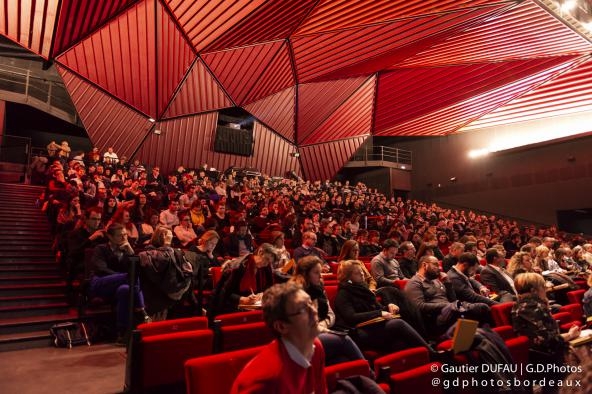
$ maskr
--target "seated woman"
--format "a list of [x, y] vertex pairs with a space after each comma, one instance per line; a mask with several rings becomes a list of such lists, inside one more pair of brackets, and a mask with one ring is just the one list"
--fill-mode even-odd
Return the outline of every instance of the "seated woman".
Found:
[[[580, 328], [575, 325], [570, 328], [569, 332], [561, 334], [557, 323], [551, 314], [546, 293], [545, 281], [541, 275], [534, 273], [522, 273], [514, 278], [514, 283], [518, 296], [518, 300], [512, 308], [512, 320], [514, 331], [519, 335], [524, 335], [529, 338], [531, 352], [530, 361], [548, 364], [564, 365], [565, 357], [569, 347], [568, 341], [580, 336]], [[563, 376], [552, 376], [551, 380], [561, 379]]]
[[158, 227], [154, 232], [149, 245], [145, 251], [139, 253], [140, 261], [140, 281], [147, 312], [153, 321], [165, 320], [169, 309], [182, 299], [186, 292], [190, 291], [193, 272], [193, 267], [184, 256], [182, 251], [171, 247], [173, 236], [171, 231], [164, 227]]
[[187, 248], [197, 240], [197, 235], [193, 229], [190, 215], [186, 213], [181, 215], [179, 219], [180, 224], [174, 228], [174, 233], [179, 243], [182, 248]]
[[509, 274], [514, 277], [521, 273], [530, 272], [534, 272], [539, 274], [542, 272], [541, 268], [534, 265], [532, 258], [530, 254], [526, 252], [516, 252], [511, 258], [508, 264], [508, 268], [507, 269]]
[[[390, 353], [407, 348], [424, 346], [433, 352], [427, 342], [405, 321], [396, 317], [399, 312], [399, 306], [390, 302], [385, 308], [379, 303], [374, 293], [369, 290], [363, 275], [362, 262], [354, 260], [342, 261], [338, 275], [339, 283], [338, 291], [335, 303], [336, 321], [335, 326], [351, 330], [352, 337], [361, 348], [367, 348], [385, 351]], [[355, 327], [360, 324], [374, 319], [378, 321], [361, 327]]]
[[328, 301], [321, 278], [322, 268], [322, 262], [317, 256], [308, 256], [299, 260], [296, 267], [295, 273], [290, 281], [301, 285], [308, 294], [313, 302], [316, 302], [319, 322], [319, 338], [325, 350], [325, 359], [326, 365], [331, 365], [343, 362], [356, 360], [364, 358], [362, 353], [352, 339], [344, 333], [330, 330], [335, 322], [335, 315]]
[[[342, 247], [337, 261], [341, 263], [341, 262], [349, 260], [358, 260], [360, 249], [358, 242], [354, 240], [347, 240]], [[362, 268], [364, 275], [364, 280], [368, 286], [371, 291], [375, 291], [377, 287], [377, 282], [368, 270], [364, 264], [362, 264]]]
[[145, 220], [141, 223], [138, 229], [139, 233], [138, 245], [145, 245], [149, 244], [151, 238], [154, 232], [159, 225], [159, 214], [155, 211], [148, 210], [145, 216]]
[[119, 208], [115, 213], [111, 219], [110, 223], [118, 223], [124, 226], [127, 232], [128, 236], [128, 240], [133, 247], [139, 239], [139, 232], [134, 224], [131, 220], [131, 216], [130, 211], [126, 208]]
[[225, 313], [238, 312], [242, 306], [249, 308], [253, 307], [261, 300], [262, 292], [273, 285], [273, 276], [271, 267], [278, 258], [274, 247], [271, 244], [265, 243], [258, 247], [254, 253], [245, 255], [225, 263], [222, 267], [223, 274], [214, 291], [211, 304], [208, 313], [209, 317], [213, 319], [216, 315]]

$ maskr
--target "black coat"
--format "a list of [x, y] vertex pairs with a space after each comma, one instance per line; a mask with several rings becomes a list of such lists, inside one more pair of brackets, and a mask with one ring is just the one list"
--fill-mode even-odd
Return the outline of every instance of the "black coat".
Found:
[[338, 287], [338, 291], [335, 302], [336, 327], [349, 329], [354, 327], [359, 323], [373, 319], [382, 316], [383, 307], [377, 300], [375, 295], [370, 291], [368, 287], [362, 284], [356, 284], [349, 281], [340, 283]]

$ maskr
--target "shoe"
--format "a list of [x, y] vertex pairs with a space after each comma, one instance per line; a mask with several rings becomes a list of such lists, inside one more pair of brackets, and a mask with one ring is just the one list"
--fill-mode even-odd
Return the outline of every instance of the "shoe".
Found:
[[454, 351], [451, 349], [447, 349], [449, 350], [434, 350], [430, 351], [430, 357], [431, 361], [436, 362], [447, 363], [451, 363], [453, 360], [454, 355]]
[[152, 319], [147, 314], [146, 312], [143, 308], [142, 310], [136, 311], [134, 315], [134, 326], [137, 326], [141, 324], [147, 323], [151, 323]]

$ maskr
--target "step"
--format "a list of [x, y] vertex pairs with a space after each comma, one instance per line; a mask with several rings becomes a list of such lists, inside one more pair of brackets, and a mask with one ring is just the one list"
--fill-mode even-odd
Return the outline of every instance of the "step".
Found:
[[64, 322], [78, 320], [77, 311], [72, 307], [67, 313], [55, 314], [41, 316], [23, 317], [9, 318], [0, 320], [0, 335], [48, 330], [52, 325]]
[[0, 268], [7, 269], [20, 269], [18, 268], [27, 269], [33, 269], [38, 268], [45, 269], [56, 268], [59, 266], [56, 262], [54, 257], [47, 259], [34, 259], [30, 260], [24, 259], [17, 261], [0, 261]]
[[60, 302], [67, 302], [67, 297], [63, 294], [41, 294], [37, 295], [17, 296], [10, 296], [0, 297], [0, 307], [18, 306], [37, 305], [43, 305]]
[[50, 284], [63, 282], [63, 278], [58, 275], [29, 275], [25, 276], [6, 276], [0, 277], [0, 285], [10, 285], [33, 284]]
[[46, 259], [55, 259], [55, 254], [50, 250], [36, 250], [34, 251], [26, 251], [28, 252], [20, 251], [5, 251], [0, 254], [0, 261], [6, 261], [10, 259], [17, 259], [21, 260], [25, 259], [29, 259], [33, 260], [41, 258]]
[[62, 280], [62, 282], [38, 284], [0, 284], [0, 297], [37, 295], [44, 294], [65, 294], [66, 290], [66, 282]]
[[27, 229], [15, 229], [11, 230], [7, 229], [0, 229], [0, 236], [4, 236], [23, 237], [38, 237], [38, 239], [46, 239], [51, 236], [49, 225], [47, 228]]
[[70, 305], [66, 302], [55, 302], [53, 303], [35, 305], [14, 305], [12, 306], [0, 307], [0, 322], [4, 321], [5, 319], [27, 317], [50, 315], [69, 313]]
[[0, 266], [0, 277], [6, 277], [31, 276], [35, 276], [54, 275], [59, 274], [59, 269], [57, 265], [49, 265], [44, 267], [12, 267]]
[[7, 221], [11, 220], [15, 223], [34, 223], [39, 222], [41, 216], [42, 217], [44, 216], [42, 215], [37, 215], [33, 216], [29, 215], [17, 215], [15, 211], [10, 212], [12, 213], [0, 213], [0, 221]]
[[0, 246], [16, 246], [14, 247], [22, 246], [26, 246], [35, 247], [39, 249], [50, 249], [52, 245], [53, 241], [49, 238], [45, 239], [40, 239], [36, 237], [30, 237], [26, 238], [18, 237], [20, 238], [10, 237], [5, 237], [7, 238], [0, 237]]
[[36, 253], [34, 254], [45, 252], [51, 252], [51, 245], [48, 247], [41, 247], [38, 245], [20, 245], [0, 243], [0, 256], [9, 253]]
[[35, 331], [29, 332], [0, 335], [0, 352], [14, 351], [37, 348], [52, 346], [51, 341], [51, 337], [48, 329], [46, 330]]

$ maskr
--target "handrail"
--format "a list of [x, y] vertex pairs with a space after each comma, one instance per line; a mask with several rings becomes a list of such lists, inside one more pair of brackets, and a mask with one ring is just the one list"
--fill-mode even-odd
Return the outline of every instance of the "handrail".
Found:
[[351, 161], [386, 161], [394, 163], [412, 165], [412, 152], [407, 150], [385, 146], [366, 146], [355, 154], [352, 158]]

